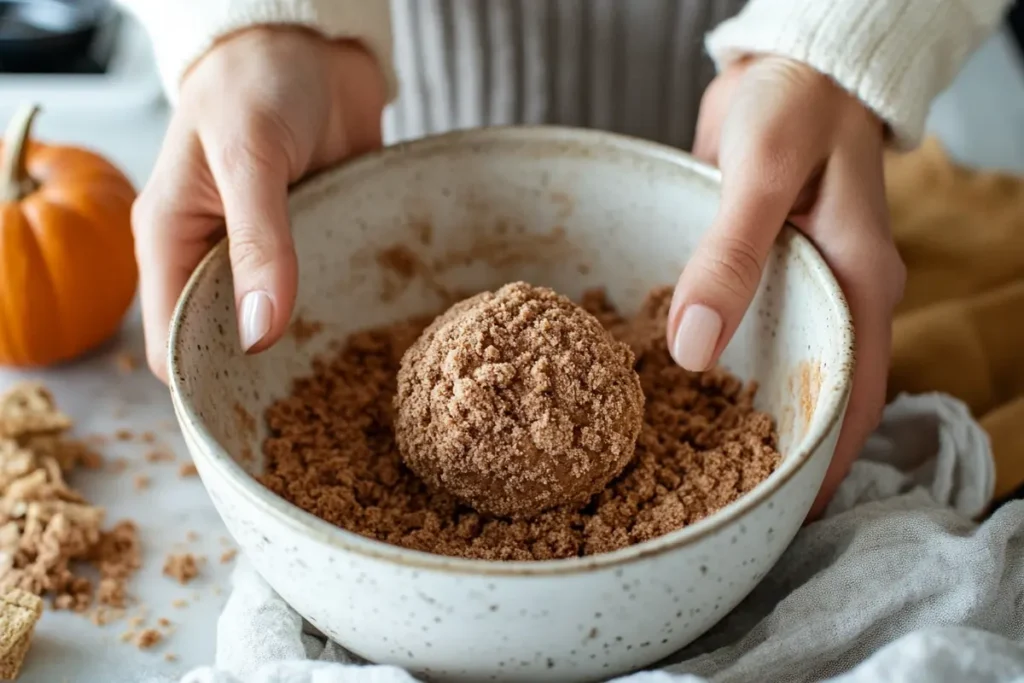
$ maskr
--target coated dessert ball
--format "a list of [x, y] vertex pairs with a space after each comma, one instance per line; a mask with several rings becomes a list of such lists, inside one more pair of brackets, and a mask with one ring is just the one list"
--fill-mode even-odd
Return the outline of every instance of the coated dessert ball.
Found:
[[480, 512], [503, 517], [528, 518], [552, 507], [583, 504], [620, 473], [631, 459], [643, 419], [644, 397], [629, 346], [614, 339], [590, 313], [550, 289], [515, 283], [462, 301], [437, 318], [405, 353], [397, 378], [395, 434], [404, 463], [431, 487], [446, 491]]

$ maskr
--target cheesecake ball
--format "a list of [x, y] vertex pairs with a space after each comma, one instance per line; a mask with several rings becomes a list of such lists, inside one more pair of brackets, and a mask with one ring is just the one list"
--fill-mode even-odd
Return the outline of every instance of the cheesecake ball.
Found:
[[644, 398], [630, 347], [614, 339], [590, 313], [550, 289], [516, 283], [462, 301], [437, 318], [405, 353], [397, 378], [395, 435], [405, 464], [431, 487], [448, 492], [481, 513], [518, 519], [528, 518], [552, 507], [584, 504], [622, 471], [633, 455], [643, 416]]

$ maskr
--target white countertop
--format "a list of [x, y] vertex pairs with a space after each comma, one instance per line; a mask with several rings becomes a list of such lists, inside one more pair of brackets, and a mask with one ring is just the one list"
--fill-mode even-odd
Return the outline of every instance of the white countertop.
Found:
[[[121, 621], [100, 629], [79, 615], [47, 611], [38, 627], [36, 639], [20, 678], [27, 683], [102, 682], [136, 681], [153, 670], [169, 674], [213, 661], [217, 616], [226, 596], [231, 565], [219, 564], [226, 532], [197, 478], [179, 480], [176, 465], [145, 463], [143, 445], [117, 444], [107, 455], [129, 457], [133, 464], [125, 473], [84, 472], [72, 480], [94, 503], [107, 507], [110, 521], [130, 517], [138, 522], [144, 551], [143, 567], [133, 584], [133, 591], [148, 609], [150, 625], [163, 616], [174, 622], [174, 632], [163, 645], [145, 653], [119, 640], [129, 624]], [[937, 102], [929, 125], [945, 142], [953, 154], [965, 162], [1024, 172], [1024, 77], [1008, 35], [999, 34], [978, 52], [949, 91]], [[95, 356], [70, 366], [34, 375], [52, 387], [62, 408], [76, 420], [81, 434], [110, 434], [122, 427], [138, 432], [153, 430], [176, 452], [179, 464], [189, 457], [173, 425], [173, 415], [166, 389], [142, 369], [128, 376], [118, 374], [114, 360], [116, 352], [127, 349], [142, 359], [142, 336], [138, 311], [133, 309], [120, 339]], [[143, 184], [157, 154], [168, 115], [163, 105], [146, 110], [110, 115], [62, 116], [52, 111], [39, 118], [37, 132], [41, 138], [84, 144], [100, 151], [120, 165], [139, 187]], [[200, 577], [184, 588], [161, 575], [164, 557], [176, 548], [204, 554], [209, 558]], [[148, 473], [152, 482], [148, 490], [135, 491], [132, 480], [136, 473]], [[21, 375], [0, 370], [0, 388], [9, 385]], [[200, 534], [196, 542], [185, 542], [189, 530]], [[189, 602], [185, 609], [171, 606], [179, 598]], [[164, 661], [165, 652], [178, 656], [174, 663]], [[0, 104], [0, 117], [10, 115]]]

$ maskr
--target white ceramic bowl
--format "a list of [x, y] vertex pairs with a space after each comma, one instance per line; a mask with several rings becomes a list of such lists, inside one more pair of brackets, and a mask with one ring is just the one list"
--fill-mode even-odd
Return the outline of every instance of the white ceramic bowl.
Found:
[[[265, 430], [259, 417], [273, 399], [288, 395], [292, 378], [309, 373], [311, 358], [351, 331], [438, 309], [440, 290], [477, 291], [521, 279], [576, 297], [592, 286], [606, 286], [613, 301], [626, 311], [635, 310], [650, 287], [673, 282], [717, 209], [718, 175], [677, 150], [603, 133], [551, 128], [516, 128], [461, 132], [395, 147], [331, 170], [294, 189], [290, 210], [301, 271], [297, 314], [325, 325], [322, 333], [304, 344], [290, 336], [266, 353], [251, 358], [239, 353], [226, 244], [215, 248], [190, 280], [172, 322], [170, 350], [171, 387], [176, 413], [204, 484], [226, 525], [259, 572], [304, 617], [340, 644], [371, 661], [394, 664], [439, 680], [596, 680], [650, 665], [696, 639], [742, 600], [776, 561], [801, 525], [832, 456], [848, 394], [852, 365], [852, 332], [841, 289], [808, 241], [788, 228], [773, 251], [759, 294], [723, 358], [725, 367], [760, 384], [758, 405], [778, 418], [784, 461], [775, 473], [748, 495], [697, 525], [603, 556], [535, 563], [498, 563], [447, 558], [390, 546], [341, 530], [282, 500], [254, 480]], [[403, 244], [427, 263], [444, 262], [412, 277], [381, 265], [378, 254]]]

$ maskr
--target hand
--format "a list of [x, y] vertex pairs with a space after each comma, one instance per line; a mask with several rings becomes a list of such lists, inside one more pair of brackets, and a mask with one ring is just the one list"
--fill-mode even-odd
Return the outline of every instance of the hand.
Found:
[[254, 352], [267, 348], [284, 333], [291, 315], [297, 288], [297, 266], [287, 213], [288, 185], [311, 172], [381, 145], [381, 116], [386, 97], [384, 80], [374, 58], [355, 43], [333, 42], [298, 28], [253, 28], [230, 37], [210, 50], [183, 79], [178, 107], [173, 116], [153, 173], [132, 210], [148, 362], [155, 374], [166, 382], [165, 361], [169, 319], [189, 275], [212, 246], [227, 232], [242, 348]]
[[813, 241], [833, 271], [848, 300], [856, 333], [856, 366], [851, 398], [835, 455], [810, 515], [820, 515], [880, 418], [884, 403], [891, 342], [891, 318], [902, 293], [906, 272], [890, 235], [883, 177], [884, 126], [871, 112], [827, 77], [800, 63], [778, 57], [760, 57], [741, 62], [724, 71], [708, 88], [702, 102], [694, 150], [697, 156], [720, 167], [723, 176], [721, 207], [715, 221], [679, 280], [669, 317], [668, 343], [678, 364], [697, 372], [713, 365], [736, 330], [757, 289], [770, 249], [787, 218]]

